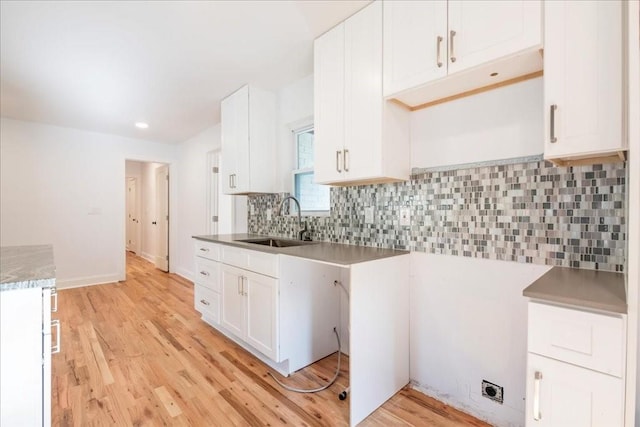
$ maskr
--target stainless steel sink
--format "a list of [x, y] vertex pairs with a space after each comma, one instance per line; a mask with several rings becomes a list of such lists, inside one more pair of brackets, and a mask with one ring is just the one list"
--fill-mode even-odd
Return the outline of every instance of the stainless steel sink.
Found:
[[301, 246], [306, 245], [318, 243], [319, 242], [307, 241], [295, 240], [291, 239], [271, 238], [260, 238], [256, 239], [237, 240], [237, 241], [247, 243], [280, 248], [287, 247]]

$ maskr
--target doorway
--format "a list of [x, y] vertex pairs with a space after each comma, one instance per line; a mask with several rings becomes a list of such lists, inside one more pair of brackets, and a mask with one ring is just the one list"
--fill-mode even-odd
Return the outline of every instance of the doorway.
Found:
[[126, 195], [126, 245], [125, 250], [143, 258], [152, 263], [159, 269], [165, 272], [169, 271], [169, 181], [169, 165], [163, 163], [126, 160], [125, 173]]

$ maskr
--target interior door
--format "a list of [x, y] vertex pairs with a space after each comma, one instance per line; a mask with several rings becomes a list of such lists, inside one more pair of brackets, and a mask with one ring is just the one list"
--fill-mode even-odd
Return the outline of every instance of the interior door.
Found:
[[126, 250], [136, 253], [139, 253], [139, 241], [138, 237], [139, 233], [138, 197], [137, 184], [137, 179], [130, 176], [127, 180], [127, 197], [126, 201], [127, 207], [127, 222], [126, 231], [127, 235], [126, 244]]
[[163, 271], [168, 272], [169, 268], [169, 179], [169, 168], [167, 164], [156, 168], [156, 211], [157, 233], [155, 259], [155, 267]]

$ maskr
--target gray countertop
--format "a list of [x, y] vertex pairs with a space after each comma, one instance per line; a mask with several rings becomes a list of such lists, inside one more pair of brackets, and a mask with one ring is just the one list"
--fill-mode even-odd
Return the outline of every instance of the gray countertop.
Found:
[[352, 264], [356, 264], [400, 255], [408, 254], [408, 251], [368, 247], [325, 242], [306, 242], [301, 246], [277, 248], [238, 241], [241, 240], [267, 238], [273, 236], [268, 236], [252, 234], [232, 234], [230, 235], [216, 235], [192, 236], [196, 239], [270, 253], [289, 255], [327, 263], [347, 266]]
[[531, 298], [581, 307], [619, 313], [627, 313], [626, 295], [624, 274], [619, 273], [561, 267], [554, 267], [529, 286], [523, 290], [523, 295]]
[[51, 245], [38, 245], [36, 246], [14, 246], [0, 247], [0, 291], [29, 288], [51, 288], [55, 287], [55, 268], [53, 256], [53, 249]]

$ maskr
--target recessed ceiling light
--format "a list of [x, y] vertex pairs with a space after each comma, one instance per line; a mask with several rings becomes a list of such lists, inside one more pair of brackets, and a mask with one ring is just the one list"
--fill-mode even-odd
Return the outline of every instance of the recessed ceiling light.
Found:
[[146, 129], [150, 126], [147, 123], [143, 122], [136, 122], [135, 125], [137, 128], [142, 129]]

